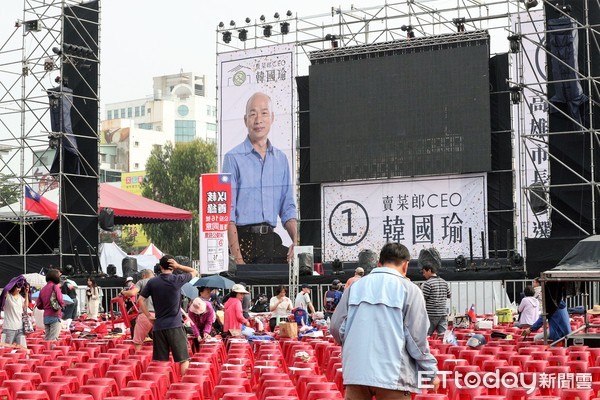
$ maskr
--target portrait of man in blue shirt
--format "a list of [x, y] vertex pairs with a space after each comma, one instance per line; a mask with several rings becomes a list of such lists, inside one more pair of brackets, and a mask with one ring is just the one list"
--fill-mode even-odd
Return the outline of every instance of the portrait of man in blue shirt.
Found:
[[[274, 147], [268, 138], [275, 115], [273, 111], [271, 98], [264, 93], [256, 92], [248, 99], [244, 119], [248, 134], [244, 141], [224, 155], [222, 172], [231, 174], [232, 194], [230, 222], [228, 226], [228, 236], [230, 251], [235, 259], [236, 264], [255, 263], [285, 263], [293, 257], [293, 250], [297, 237], [297, 211], [294, 197], [289, 163], [286, 155], [280, 150]], [[274, 230], [278, 216], [292, 242], [289, 248], [283, 245], [281, 238]]]

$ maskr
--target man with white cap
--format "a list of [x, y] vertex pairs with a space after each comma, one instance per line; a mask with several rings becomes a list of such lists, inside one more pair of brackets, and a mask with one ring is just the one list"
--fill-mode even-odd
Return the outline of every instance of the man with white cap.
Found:
[[364, 276], [364, 269], [361, 267], [357, 267], [355, 270], [355, 275], [347, 280], [346, 284], [345, 285], [345, 289], [348, 289], [354, 282], [358, 280]]
[[192, 323], [191, 327], [195, 337], [195, 347], [199, 348], [200, 340], [209, 338], [212, 326], [216, 318], [214, 310], [210, 302], [204, 300], [200, 297], [198, 297], [193, 300], [188, 309], [188, 315]]
[[223, 332], [226, 333], [233, 329], [238, 330], [242, 330], [242, 324], [247, 325], [249, 324], [248, 320], [243, 316], [242, 301], [244, 297], [248, 292], [242, 284], [234, 284], [231, 290], [232, 294], [224, 305], [224, 323]]

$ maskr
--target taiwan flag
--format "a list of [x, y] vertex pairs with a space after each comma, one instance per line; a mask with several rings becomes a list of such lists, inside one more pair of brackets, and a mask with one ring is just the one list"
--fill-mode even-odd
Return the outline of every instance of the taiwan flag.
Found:
[[45, 198], [37, 193], [32, 189], [26, 185], [25, 190], [25, 209], [48, 217], [54, 220], [57, 220], [58, 209], [57, 205], [51, 201]]
[[475, 309], [475, 304], [472, 304], [470, 308], [467, 313], [472, 323], [477, 321], [477, 315]]

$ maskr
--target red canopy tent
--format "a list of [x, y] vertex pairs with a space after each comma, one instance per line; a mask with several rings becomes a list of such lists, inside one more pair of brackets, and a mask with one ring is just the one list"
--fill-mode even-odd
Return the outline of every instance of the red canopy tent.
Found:
[[187, 211], [152, 200], [126, 191], [106, 183], [100, 184], [99, 211], [105, 208], [111, 208], [114, 212], [115, 220], [115, 224], [127, 224], [150, 223], [152, 222], [192, 220], [193, 216], [192, 212]]

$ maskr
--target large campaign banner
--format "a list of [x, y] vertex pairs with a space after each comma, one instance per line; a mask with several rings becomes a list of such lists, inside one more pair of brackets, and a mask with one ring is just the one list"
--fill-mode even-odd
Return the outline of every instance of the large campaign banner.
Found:
[[[295, 123], [296, 99], [294, 87], [294, 45], [286, 44], [254, 49], [250, 49], [218, 54], [217, 58], [219, 91], [218, 96], [219, 121], [218, 128], [218, 145], [219, 171], [222, 171], [224, 155], [244, 141], [248, 133], [244, 118], [247, 102], [256, 93], [263, 93], [270, 97], [274, 120], [268, 133], [268, 139], [274, 147], [282, 151], [287, 158], [291, 174], [291, 184], [295, 192], [296, 181], [295, 154]], [[279, 221], [275, 230], [283, 240], [283, 245], [288, 245], [292, 242]]]
[[214, 274], [228, 270], [228, 250], [227, 227], [229, 220], [229, 210], [231, 202], [231, 184], [229, 174], [203, 174], [200, 178], [200, 269], [200, 274]]
[[454, 258], [461, 254], [468, 257], [470, 249], [469, 229], [471, 231], [474, 257], [482, 257], [482, 233], [487, 244], [487, 208], [486, 177], [483, 173], [454, 176], [419, 178], [327, 184], [322, 184], [322, 204], [323, 262], [329, 262], [337, 258], [344, 261], [355, 261], [362, 250], [369, 249], [378, 253], [386, 242], [399, 242], [407, 246], [415, 259], [423, 248], [435, 247], [443, 258]]
[[548, 119], [548, 104], [546, 82], [545, 20], [543, 9], [516, 14], [512, 23], [513, 33], [521, 35], [522, 51], [511, 54], [511, 80], [523, 88], [522, 101], [512, 105], [512, 125], [515, 132], [513, 146], [516, 151], [517, 184], [516, 201], [522, 223], [518, 224], [519, 230], [517, 238], [522, 245], [525, 238], [550, 238], [551, 228], [548, 186], [550, 174], [549, 170]]

